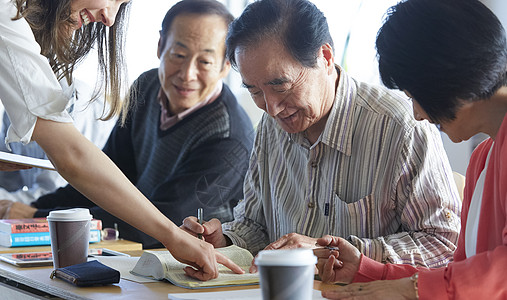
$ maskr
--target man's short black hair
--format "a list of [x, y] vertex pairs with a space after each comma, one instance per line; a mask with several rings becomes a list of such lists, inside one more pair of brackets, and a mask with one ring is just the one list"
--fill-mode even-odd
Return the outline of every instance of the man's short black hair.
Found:
[[226, 41], [227, 48], [226, 52], [229, 60], [234, 67], [238, 66], [234, 56], [236, 48], [241, 47], [254, 45], [265, 39], [275, 39], [280, 40], [291, 55], [304, 66], [309, 67], [315, 67], [318, 55], [318, 49], [323, 45], [327, 43], [333, 47], [333, 43], [325, 16], [314, 4], [306, 0], [260, 0], [249, 5], [244, 11], [241, 16], [231, 23]]
[[182, 0], [171, 7], [165, 16], [162, 23], [161, 36], [161, 40], [160, 47], [165, 47], [166, 39], [169, 32], [172, 24], [176, 16], [184, 14], [209, 15], [216, 15], [221, 17], [224, 21], [226, 26], [227, 26], [235, 19], [225, 6], [221, 3], [215, 0]]
[[504, 29], [497, 17], [485, 6], [477, 0], [406, 0], [390, 8], [385, 21], [377, 35], [376, 44], [380, 75], [384, 84], [388, 87], [407, 91], [421, 106], [432, 121], [437, 123], [454, 119], [462, 100], [473, 101], [490, 98], [501, 87], [506, 85], [507, 71], [507, 47]]

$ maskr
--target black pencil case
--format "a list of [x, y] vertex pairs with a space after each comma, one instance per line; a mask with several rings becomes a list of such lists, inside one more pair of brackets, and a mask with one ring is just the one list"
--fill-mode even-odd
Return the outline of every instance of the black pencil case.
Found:
[[84, 263], [78, 264], [56, 269], [51, 273], [51, 278], [58, 278], [80, 287], [96, 285], [104, 285], [118, 283], [120, 279], [120, 272], [103, 264], [96, 260], [95, 260]]

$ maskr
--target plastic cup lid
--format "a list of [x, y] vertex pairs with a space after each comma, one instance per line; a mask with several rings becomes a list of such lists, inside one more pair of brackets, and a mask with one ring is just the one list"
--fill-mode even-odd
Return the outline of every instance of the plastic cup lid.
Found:
[[92, 218], [91, 213], [90, 215], [89, 209], [83, 208], [72, 208], [74, 209], [58, 210], [52, 211], [50, 212], [48, 217], [47, 218], [48, 221], [82, 221], [91, 220]]
[[307, 249], [299, 248], [301, 249], [281, 250], [266, 250], [260, 251], [255, 261], [256, 265], [261, 266], [302, 266], [313, 265], [317, 263], [317, 257], [313, 253], [312, 249]]

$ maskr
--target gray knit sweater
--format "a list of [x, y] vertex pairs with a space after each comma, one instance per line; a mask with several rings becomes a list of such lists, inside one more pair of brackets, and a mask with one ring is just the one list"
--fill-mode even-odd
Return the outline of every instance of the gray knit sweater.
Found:
[[[214, 102], [197, 110], [166, 131], [159, 130], [161, 108], [157, 96], [160, 86], [157, 68], [143, 73], [134, 84], [136, 91], [133, 95], [136, 106], [132, 111], [124, 127], [116, 126], [103, 150], [147, 198], [161, 211], [175, 223], [179, 225], [186, 216], [195, 215], [197, 208], [204, 207], [204, 219], [219, 218], [222, 222], [233, 219], [232, 209], [243, 196], [242, 187], [252, 145], [254, 133], [251, 121], [227, 86], [223, 86], [222, 93]], [[94, 218], [101, 219], [105, 227], [112, 227], [115, 222], [119, 225], [120, 237], [142, 243], [145, 248], [162, 247], [159, 242], [118, 219], [92, 203], [69, 185], [39, 199], [32, 204], [38, 208], [36, 216], [46, 216], [51, 209], [69, 207], [89, 207]]]

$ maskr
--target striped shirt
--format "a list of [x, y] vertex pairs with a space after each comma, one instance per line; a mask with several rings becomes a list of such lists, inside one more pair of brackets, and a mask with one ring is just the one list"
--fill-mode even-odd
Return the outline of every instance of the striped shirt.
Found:
[[335, 99], [324, 130], [317, 142], [311, 146], [303, 133], [290, 134], [282, 130], [274, 119], [265, 114], [258, 126], [256, 139], [244, 185], [245, 199], [241, 201], [235, 209], [235, 221], [223, 224], [223, 231], [234, 243], [255, 253], [286, 234], [294, 232], [316, 238], [328, 234], [345, 237], [365, 255], [380, 262], [401, 263], [430, 267], [444, 266], [451, 260], [459, 232], [461, 202], [453, 179], [452, 172], [437, 129], [427, 122], [416, 122], [413, 117], [410, 102], [382, 87], [358, 82], [341, 71]]

